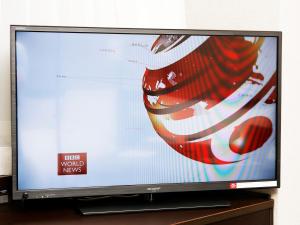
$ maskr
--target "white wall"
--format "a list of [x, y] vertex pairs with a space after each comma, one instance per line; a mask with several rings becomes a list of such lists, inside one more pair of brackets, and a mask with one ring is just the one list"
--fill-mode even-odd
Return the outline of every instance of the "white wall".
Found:
[[203, 29], [217, 29], [224, 30], [228, 29], [230, 30], [234, 29], [239, 30], [279, 30], [279, 0], [253, 0], [249, 1], [237, 0], [185, 0], [186, 4], [186, 10], [187, 26], [188, 28]]
[[300, 127], [300, 90], [299, 86], [300, 82], [300, 73], [298, 68], [300, 65], [300, 58], [299, 54], [300, 48], [300, 12], [299, 14], [300, 4], [298, 0], [254, 0], [250, 1], [230, 0], [186, 0], [187, 27], [198, 29], [233, 29], [256, 30], [283, 30], [283, 50], [282, 73], [282, 134], [281, 175], [282, 187], [278, 190], [268, 191], [275, 200], [275, 225], [300, 225], [300, 196], [299, 192], [300, 182], [300, 164], [297, 155], [299, 151], [298, 142], [300, 138], [299, 125]]
[[299, 142], [300, 138], [300, 99], [299, 101], [300, 93], [300, 72], [299, 68], [300, 64], [300, 22], [300, 15], [299, 11], [300, 7], [300, 2], [296, 0], [280, 0], [280, 28], [283, 32], [283, 36], [282, 87], [282, 152], [281, 156], [282, 162], [281, 172], [282, 182], [282, 188], [278, 190], [277, 194], [275, 195], [277, 207], [277, 225], [300, 225], [300, 195], [299, 191], [300, 183]]
[[184, 0], [153, 0], [149, 1], [141, 0], [0, 0], [0, 175], [7, 174], [11, 174], [10, 126], [10, 75], [9, 62], [10, 58], [9, 51], [9, 25], [13, 24], [36, 25], [86, 26], [105, 27], [133, 27], [156, 28], [184, 28], [186, 23], [185, 21]]

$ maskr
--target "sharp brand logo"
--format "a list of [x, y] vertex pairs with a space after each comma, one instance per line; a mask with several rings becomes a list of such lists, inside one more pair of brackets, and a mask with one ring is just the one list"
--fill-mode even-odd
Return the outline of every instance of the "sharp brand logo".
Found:
[[87, 153], [59, 153], [58, 156], [58, 175], [74, 175], [87, 174]]
[[160, 191], [159, 190], [162, 188], [160, 187], [150, 187], [146, 189], [149, 191], [154, 192]]

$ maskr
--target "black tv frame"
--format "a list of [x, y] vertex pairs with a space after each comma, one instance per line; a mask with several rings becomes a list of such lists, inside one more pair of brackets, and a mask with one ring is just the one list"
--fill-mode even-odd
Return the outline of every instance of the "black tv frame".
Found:
[[[129, 185], [113, 186], [97, 187], [75, 188], [53, 189], [40, 189], [18, 190], [18, 167], [17, 132], [17, 95], [16, 78], [17, 74], [16, 67], [16, 32], [26, 32], [30, 31], [35, 32], [52, 32], [75, 33], [101, 33], [124, 34], [177, 34], [200, 35], [213, 35], [260, 36], [277, 37], [277, 93], [276, 116], [276, 179], [271, 181], [277, 181], [277, 185], [265, 187], [252, 187], [244, 189], [271, 188], [280, 188], [280, 171], [281, 119], [281, 74], [282, 40], [282, 32], [278, 31], [249, 31], [227, 30], [203, 30], [181, 29], [161, 29], [119, 28], [76, 27], [54, 26], [39, 26], [17, 25], [11, 25], [10, 30], [10, 53], [11, 71], [11, 127], [12, 149], [12, 174], [13, 200], [30, 199], [59, 198], [70, 197], [109, 195], [138, 194], [176, 192], [202, 191], [209, 190], [228, 190], [231, 182], [251, 182], [250, 180], [244, 181], [227, 181], [192, 183], [159, 184], [141, 185]], [[268, 181], [270, 180], [260, 180], [258, 182]]]

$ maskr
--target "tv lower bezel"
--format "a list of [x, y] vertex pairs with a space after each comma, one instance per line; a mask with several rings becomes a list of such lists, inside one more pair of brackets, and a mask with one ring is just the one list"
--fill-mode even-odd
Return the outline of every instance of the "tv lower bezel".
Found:
[[[109, 28], [87, 27], [44, 26], [11, 25], [10, 30], [10, 42], [11, 84], [11, 126], [12, 160], [13, 200], [28, 199], [58, 198], [69, 197], [77, 197], [88, 196], [109, 195], [138, 194], [172, 192], [198, 191], [211, 190], [221, 190], [230, 189], [230, 184], [235, 183], [244, 184], [240, 186], [245, 189], [268, 188], [280, 188], [280, 140], [281, 134], [280, 130], [281, 124], [281, 65], [282, 43], [282, 32], [278, 31], [249, 31], [227, 30], [202, 30], [180, 29], [151, 29], [129, 28]], [[189, 183], [160, 184], [138, 185], [128, 185], [97, 187], [89, 187], [77, 188], [18, 190], [18, 164], [17, 135], [17, 98], [16, 75], [16, 32], [20, 31], [29, 32], [52, 32], [75, 33], [100, 33], [123, 34], [152, 34], [156, 35], [163, 34], [176, 34], [199, 35], [218, 35], [241, 36], [260, 36], [277, 37], [277, 93], [276, 116], [276, 179], [272, 180], [238, 181], [223, 181], [211, 182]]]

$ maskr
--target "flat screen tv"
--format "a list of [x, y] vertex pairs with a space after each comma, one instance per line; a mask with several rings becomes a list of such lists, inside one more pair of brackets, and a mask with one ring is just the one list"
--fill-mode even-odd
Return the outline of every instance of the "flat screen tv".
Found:
[[251, 188], [280, 187], [280, 108], [281, 44], [281, 32], [259, 31], [229, 31], [97, 28], [24, 26], [11, 26], [11, 63], [13, 174], [13, 199], [31, 199], [128, 194], [178, 192]]

